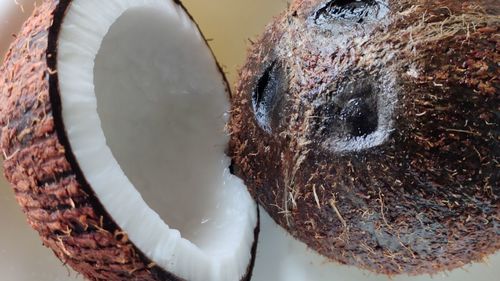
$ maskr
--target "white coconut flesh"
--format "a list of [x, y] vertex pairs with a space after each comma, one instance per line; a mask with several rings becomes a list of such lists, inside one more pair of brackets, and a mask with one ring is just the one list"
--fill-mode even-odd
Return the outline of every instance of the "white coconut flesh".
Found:
[[230, 160], [225, 153], [229, 137], [224, 129], [228, 117], [229, 103], [224, 80], [210, 51], [195, 25], [181, 7], [169, 0], [73, 0], [62, 23], [58, 46], [57, 62], [63, 122], [72, 151], [86, 179], [107, 212], [140, 250], [156, 264], [172, 274], [187, 280], [240, 280], [248, 270], [257, 220], [256, 207], [242, 181], [229, 173]]

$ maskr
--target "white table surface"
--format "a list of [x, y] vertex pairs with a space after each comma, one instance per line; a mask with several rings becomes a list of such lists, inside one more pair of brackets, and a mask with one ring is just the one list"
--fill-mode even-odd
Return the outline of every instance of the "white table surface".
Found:
[[[489, 281], [500, 280], [500, 254], [491, 257], [488, 263], [477, 264], [432, 277], [428, 276], [410, 277], [402, 276], [391, 279], [361, 271], [353, 267], [342, 266], [327, 261], [306, 248], [303, 244], [292, 239], [264, 213], [262, 213], [261, 233], [253, 281], [423, 281], [429, 280], [442, 281]], [[62, 265], [49, 250], [43, 247], [37, 235], [28, 225], [14, 198], [13, 194], [7, 183], [1, 178], [0, 186], [0, 281], [69, 281], [82, 280], [74, 272]], [[198, 21], [207, 36], [217, 39], [211, 43], [219, 60], [228, 67], [230, 79], [234, 79], [236, 66], [243, 62], [246, 43], [245, 39], [259, 33], [264, 25], [286, 5], [285, 0], [211, 0], [210, 8], [204, 6], [205, 1], [195, 0], [185, 0], [184, 2]], [[16, 33], [22, 19], [29, 11], [33, 1], [17, 1], [24, 5], [26, 12], [22, 13], [13, 0], [0, 0], [0, 55], [2, 56], [11, 38], [10, 34]], [[238, 26], [228, 32], [227, 26]], [[245, 10], [245, 22], [240, 18]]]

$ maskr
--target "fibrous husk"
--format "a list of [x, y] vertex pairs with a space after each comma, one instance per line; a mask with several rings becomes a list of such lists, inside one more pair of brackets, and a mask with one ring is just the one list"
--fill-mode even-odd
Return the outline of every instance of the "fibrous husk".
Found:
[[[311, 248], [334, 261], [390, 275], [403, 273], [416, 274], [450, 270], [472, 262], [480, 262], [500, 248], [499, 230], [500, 196], [499, 172], [500, 151], [499, 38], [500, 18], [496, 1], [413, 0], [397, 1], [367, 1], [362, 13], [353, 15], [351, 8], [361, 2], [301, 0], [293, 2], [289, 9], [268, 26], [261, 38], [251, 47], [247, 62], [242, 69], [233, 102], [231, 126], [232, 133], [231, 148], [236, 173], [244, 179], [254, 197], [282, 227]], [[352, 17], [339, 15], [338, 11], [348, 12]]]

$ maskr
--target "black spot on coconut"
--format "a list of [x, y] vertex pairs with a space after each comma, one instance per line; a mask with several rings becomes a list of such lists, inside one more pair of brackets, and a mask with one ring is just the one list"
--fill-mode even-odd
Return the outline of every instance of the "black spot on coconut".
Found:
[[389, 108], [383, 108], [388, 104], [380, 101], [385, 100], [387, 95], [378, 84], [380, 84], [370, 77], [351, 77], [346, 83], [345, 83], [326, 94], [327, 98], [320, 103], [313, 116], [323, 116], [320, 118], [316, 118], [314, 124], [318, 133], [317, 138], [325, 141], [332, 151], [342, 151], [361, 150], [378, 145], [380, 142], [375, 135], [380, 134], [381, 129], [390, 117], [383, 113]]
[[346, 128], [348, 133], [354, 136], [364, 136], [368, 135], [376, 130], [378, 121], [378, 118], [376, 110], [376, 104], [369, 103], [365, 100], [361, 98], [356, 98], [351, 100], [350, 100], [342, 110], [341, 113], [341, 117], [345, 122]]
[[364, 23], [367, 19], [370, 20], [379, 19], [384, 16], [387, 12], [386, 4], [382, 1], [372, 0], [332, 0], [323, 5], [313, 14], [314, 22], [317, 24], [327, 23], [336, 20], [346, 20], [358, 23]]
[[285, 88], [285, 77], [282, 65], [279, 61], [273, 61], [264, 71], [257, 81], [252, 97], [253, 107], [257, 121], [261, 128], [268, 132], [270, 132], [279, 125], [280, 119], [280, 115]]
[[344, 133], [354, 137], [366, 136], [376, 131], [378, 126], [378, 109], [376, 91], [370, 82], [363, 82], [359, 84], [357, 82], [354, 87], [350, 89], [348, 88], [346, 93], [342, 93], [341, 102], [340, 120], [344, 123]]

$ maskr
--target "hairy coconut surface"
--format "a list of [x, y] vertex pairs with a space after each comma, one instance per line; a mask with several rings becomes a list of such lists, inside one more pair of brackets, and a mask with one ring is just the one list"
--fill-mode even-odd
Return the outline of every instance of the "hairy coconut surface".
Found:
[[229, 158], [224, 154], [229, 137], [224, 132], [229, 104], [227, 85], [205, 41], [179, 2], [156, 0], [122, 0], [104, 1], [74, 0], [70, 1], [46, 1], [36, 9], [11, 47], [0, 73], [0, 110], [2, 130], [1, 139], [6, 177], [12, 183], [18, 201], [27, 215], [30, 223], [39, 233], [45, 245], [51, 248], [59, 258], [91, 280], [235, 280], [248, 279], [252, 268], [258, 220], [256, 207], [241, 181], [229, 173]]
[[500, 159], [499, 68], [499, 7], [496, 1], [413, 0], [395, 1], [332, 1], [298, 0], [269, 26], [263, 36], [252, 46], [247, 63], [242, 69], [233, 102], [231, 124], [231, 149], [236, 174], [244, 179], [252, 194], [278, 223], [313, 249], [335, 261], [390, 275], [399, 273], [420, 274], [453, 269], [475, 261], [480, 261], [500, 248], [499, 163]]

